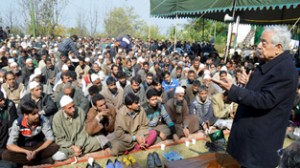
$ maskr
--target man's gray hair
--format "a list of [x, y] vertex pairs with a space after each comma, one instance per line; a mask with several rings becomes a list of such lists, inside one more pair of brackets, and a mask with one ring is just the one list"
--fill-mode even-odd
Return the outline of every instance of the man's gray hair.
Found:
[[290, 49], [289, 46], [291, 38], [291, 32], [289, 31], [287, 26], [269, 26], [265, 27], [264, 31], [269, 31], [273, 32], [272, 37], [272, 43], [275, 45], [281, 44], [283, 48], [283, 50], [288, 50]]

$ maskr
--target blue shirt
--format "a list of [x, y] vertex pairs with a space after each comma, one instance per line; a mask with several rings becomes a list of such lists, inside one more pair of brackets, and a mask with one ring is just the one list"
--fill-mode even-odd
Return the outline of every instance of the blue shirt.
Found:
[[179, 87], [179, 81], [176, 79], [171, 79], [170, 83], [168, 83], [164, 80], [163, 79], [162, 86], [167, 93], [168, 91], [169, 93], [170, 89], [174, 89], [175, 90], [178, 85]]

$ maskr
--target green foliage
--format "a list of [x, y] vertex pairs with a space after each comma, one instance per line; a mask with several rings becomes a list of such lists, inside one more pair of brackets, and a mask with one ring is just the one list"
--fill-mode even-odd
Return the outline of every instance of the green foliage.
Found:
[[187, 41], [188, 39], [190, 40], [192, 39], [196, 41], [211, 41], [209, 40], [213, 37], [215, 38], [215, 42], [221, 42], [225, 39], [226, 41], [227, 31], [227, 25], [223, 23], [210, 20], [202, 19], [192, 19], [188, 25], [187, 23], [184, 27], [185, 32], [186, 32], [184, 37], [185, 37]]
[[139, 30], [143, 27], [145, 23], [141, 20], [139, 20], [139, 16], [134, 12], [133, 7], [126, 8], [118, 7], [113, 9], [105, 15], [107, 16], [104, 20], [104, 24], [105, 32], [107, 37], [117, 37], [123, 35], [129, 34], [134, 36], [137, 34], [139, 34]]
[[167, 32], [168, 36], [171, 40], [175, 38], [175, 28], [176, 30], [176, 36], [177, 40], [183, 40], [192, 42], [197, 41], [208, 41], [208, 42], [214, 37], [215, 42], [215, 46], [220, 53], [224, 52], [226, 42], [227, 32], [227, 28], [228, 26], [224, 23], [204, 19], [193, 19], [189, 21], [189, 23], [184, 25], [182, 29], [176, 28], [173, 26], [170, 27]]
[[135, 36], [138, 37], [139, 37], [144, 40], [149, 39], [163, 39], [164, 37], [160, 32], [159, 28], [157, 27], [159, 26], [151, 25], [147, 25], [145, 24], [144, 26], [140, 28], [140, 30], [136, 32]]
[[22, 28], [18, 26], [12, 26], [14, 27], [10, 27], [11, 33], [12, 34], [17, 35], [24, 36], [24, 32]]
[[23, 15], [24, 15], [25, 25], [28, 34], [34, 34], [34, 30], [36, 35], [42, 35], [44, 36], [54, 34], [56, 26], [59, 24], [60, 17], [64, 7], [68, 4], [68, 0], [22, 0], [20, 3], [21, 7], [24, 12]]

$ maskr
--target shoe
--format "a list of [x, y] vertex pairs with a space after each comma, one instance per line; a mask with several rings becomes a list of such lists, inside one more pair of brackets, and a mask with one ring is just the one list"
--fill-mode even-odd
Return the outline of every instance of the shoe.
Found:
[[40, 160], [40, 163], [38, 164], [54, 164], [54, 160], [50, 157], [51, 158], [47, 158]]
[[161, 159], [160, 158], [157, 152], [153, 152], [154, 161], [156, 166], [159, 167], [163, 166], [162, 165]]
[[142, 168], [142, 167], [131, 154], [129, 157], [128, 155], [128, 159], [131, 163], [132, 167], [137, 168]]
[[87, 163], [86, 168], [102, 168], [100, 164], [95, 161], [94, 158], [90, 157], [88, 160], [88, 165]]
[[155, 164], [153, 154], [151, 153], [149, 153], [147, 157], [147, 167], [150, 168], [155, 168]]
[[111, 159], [108, 159], [106, 163], [106, 168], [114, 168], [114, 164]]
[[121, 162], [117, 159], [115, 159], [114, 166], [114, 168], [122, 168]]
[[125, 156], [123, 156], [121, 162], [123, 168], [131, 168], [132, 167], [131, 164], [130, 160]]

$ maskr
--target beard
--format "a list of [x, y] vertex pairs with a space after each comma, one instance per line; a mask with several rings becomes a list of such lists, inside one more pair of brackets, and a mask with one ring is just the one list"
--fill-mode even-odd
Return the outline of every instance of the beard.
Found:
[[113, 74], [112, 72], [113, 76], [117, 77], [117, 73], [116, 75], [113, 71]]
[[175, 107], [176, 111], [176, 113], [179, 114], [183, 113], [182, 112], [182, 107], [184, 107], [180, 105], [176, 105], [176, 109]]
[[112, 94], [115, 95], [117, 93], [118, 89], [116, 88], [112, 89], [109, 89]]
[[68, 66], [68, 67], [70, 71], [74, 71], [75, 69], [75, 67], [71, 65], [72, 66]]
[[102, 92], [102, 85], [98, 86], [97, 86], [100, 92], [101, 90]]
[[31, 67], [27, 67], [28, 70], [33, 70], [34, 68], [32, 65]]
[[126, 80], [125, 82], [121, 82], [119, 81], [120, 86], [123, 88], [126, 86]]
[[139, 88], [135, 90], [132, 89], [134, 93], [136, 93], [141, 89]]
[[17, 75], [20, 73], [20, 70], [17, 70], [13, 71], [14, 74]]
[[195, 81], [193, 80], [188, 79], [188, 83], [191, 84]]
[[52, 65], [48, 68], [51, 70], [54, 70], [55, 66], [54, 68], [54, 65]]
[[162, 91], [163, 92], [161, 88], [160, 90], [155, 89], [159, 96], [162, 95]]

